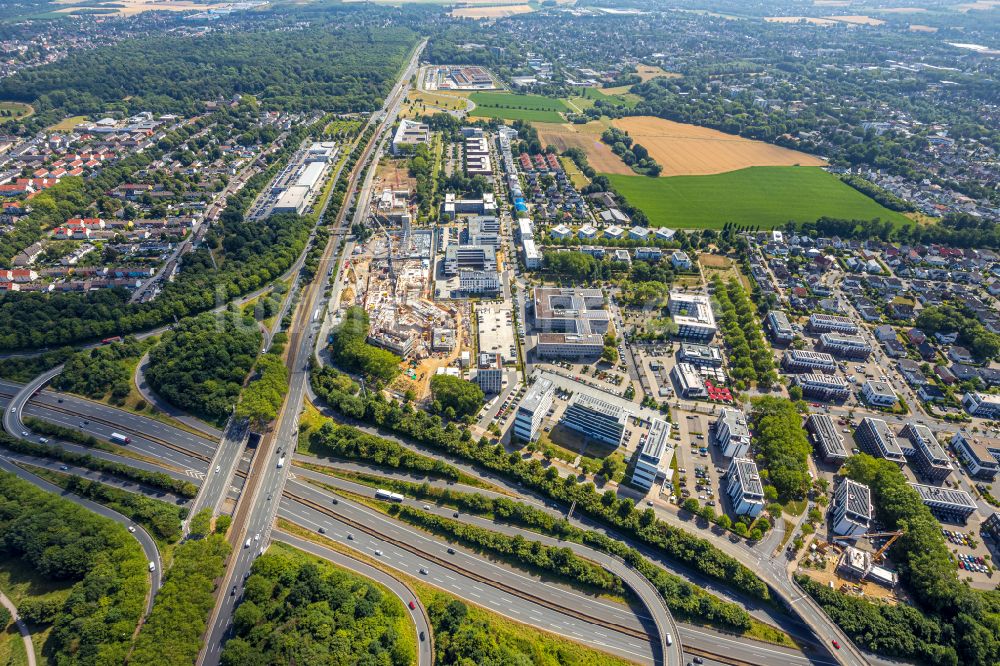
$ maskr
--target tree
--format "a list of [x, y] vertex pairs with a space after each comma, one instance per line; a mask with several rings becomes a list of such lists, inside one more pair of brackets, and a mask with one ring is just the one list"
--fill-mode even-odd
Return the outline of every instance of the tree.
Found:
[[431, 378], [430, 385], [434, 401], [440, 404], [445, 411], [451, 410], [449, 419], [453, 419], [457, 416], [473, 415], [479, 411], [484, 403], [485, 397], [483, 392], [477, 384], [460, 378], [448, 375], [436, 375]]

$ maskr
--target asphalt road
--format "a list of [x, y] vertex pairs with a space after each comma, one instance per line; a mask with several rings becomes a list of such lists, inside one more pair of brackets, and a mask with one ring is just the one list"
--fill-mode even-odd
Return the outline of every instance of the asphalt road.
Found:
[[0, 602], [9, 612], [22, 638], [27, 660], [27, 666], [36, 666], [36, 657], [32, 637], [26, 625], [20, 618], [16, 607], [10, 599], [0, 592]]
[[[404, 604], [415, 626], [418, 647], [417, 660], [418, 666], [429, 666], [433, 663], [432, 632], [426, 609], [420, 600], [406, 584], [377, 568], [339, 552], [281, 531], [275, 531], [274, 540], [280, 541], [329, 561], [344, 569], [351, 571], [374, 581], [384, 586]], [[416, 605], [416, 609], [408, 608], [411, 601]]]

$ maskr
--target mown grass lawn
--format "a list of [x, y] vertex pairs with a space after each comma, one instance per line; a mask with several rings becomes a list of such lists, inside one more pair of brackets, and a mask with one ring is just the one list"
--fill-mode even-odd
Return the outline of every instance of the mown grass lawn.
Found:
[[644, 211], [653, 225], [677, 228], [720, 228], [727, 222], [745, 225], [760, 225], [761, 229], [780, 226], [789, 221], [813, 221], [823, 216], [848, 219], [869, 220], [879, 218], [902, 224], [912, 223], [907, 217], [886, 208], [817, 167], [780, 166], [776, 167], [752, 167], [715, 175], [654, 178], [639, 176], [607, 174], [613, 186], [633, 204]]
[[564, 119], [560, 113], [568, 110], [567, 106], [562, 100], [536, 95], [525, 95], [506, 93], [484, 92], [474, 92], [469, 98], [477, 107], [471, 112], [471, 116], [487, 117], [538, 122], [548, 122], [561, 123]]

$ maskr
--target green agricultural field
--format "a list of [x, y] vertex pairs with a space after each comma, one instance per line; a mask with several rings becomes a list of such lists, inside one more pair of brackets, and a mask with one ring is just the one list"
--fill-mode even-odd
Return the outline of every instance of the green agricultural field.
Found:
[[470, 115], [475, 116], [541, 122], [549, 122], [560, 123], [564, 120], [560, 113], [568, 110], [567, 105], [561, 100], [535, 95], [524, 95], [505, 93], [483, 92], [476, 92], [470, 95], [470, 100], [477, 106]]
[[882, 206], [818, 167], [753, 167], [715, 175], [656, 178], [641, 176], [606, 174], [610, 181], [631, 203], [644, 211], [654, 226], [667, 226], [675, 228], [720, 228], [727, 222], [771, 228], [783, 225], [789, 221], [813, 221], [824, 216], [839, 218], [868, 220], [878, 218], [904, 224], [911, 222], [908, 218]]

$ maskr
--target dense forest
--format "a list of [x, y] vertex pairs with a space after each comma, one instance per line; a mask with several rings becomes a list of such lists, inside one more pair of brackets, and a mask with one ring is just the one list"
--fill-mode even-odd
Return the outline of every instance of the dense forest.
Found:
[[95, 399], [100, 399], [110, 395], [112, 400], [119, 401], [128, 396], [132, 387], [132, 377], [131, 368], [149, 346], [149, 342], [130, 337], [126, 341], [83, 350], [76, 353], [65, 363], [63, 371], [53, 380], [53, 386], [60, 390], [78, 394]]
[[140, 546], [123, 527], [52, 494], [44, 492], [8, 473], [0, 475], [0, 557], [18, 559], [31, 566], [42, 578], [73, 582], [71, 593], [62, 607], [53, 608], [43, 604], [20, 609], [37, 624], [52, 625], [52, 630], [42, 649], [56, 663], [82, 666], [125, 663], [132, 635], [144, 610], [145, 596], [149, 584], [146, 559]]
[[304, 110], [320, 109], [333, 112], [369, 111], [378, 107], [418, 37], [408, 28], [359, 29], [328, 26], [270, 32], [212, 32], [199, 36], [158, 35], [73, 54], [56, 63], [23, 71], [0, 82], [0, 98], [31, 103], [37, 112], [25, 125], [38, 128], [72, 115], [103, 114], [117, 110], [125, 114], [144, 110], [194, 115], [205, 101], [231, 98], [236, 95], [253, 95], [267, 109]]
[[275, 546], [256, 560], [233, 619], [234, 636], [227, 642], [221, 657], [222, 666], [244, 666], [252, 664], [336, 664], [346, 666], [406, 666], [414, 661], [412, 641], [405, 634], [413, 631], [402, 603], [373, 583], [291, 548]]
[[256, 322], [250, 317], [242, 317], [230, 312], [218, 315], [208, 313], [184, 320], [163, 336], [161, 343], [150, 351], [146, 377], [151, 388], [168, 401], [184, 410], [214, 421], [222, 421], [230, 414], [239, 397], [243, 382], [254, 363], [262, 344], [262, 335]]

